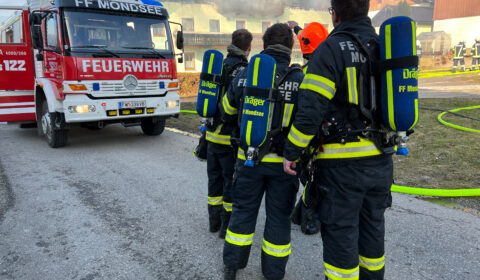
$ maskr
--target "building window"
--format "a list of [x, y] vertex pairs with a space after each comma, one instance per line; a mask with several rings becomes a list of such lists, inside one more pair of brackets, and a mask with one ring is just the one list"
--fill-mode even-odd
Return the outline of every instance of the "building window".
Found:
[[244, 20], [237, 20], [236, 23], [236, 30], [242, 29], [246, 29], [246, 21]]
[[216, 33], [220, 32], [220, 21], [218, 20], [210, 20], [209, 22], [210, 32], [216, 32]]
[[151, 26], [152, 32], [154, 37], [165, 37], [166, 35], [165, 25], [162, 23], [158, 24], [156, 24]]
[[262, 21], [262, 33], [265, 33], [268, 28], [270, 27], [271, 23], [268, 21], [269, 22], [265, 21]]
[[183, 31], [186, 32], [194, 32], [194, 19], [192, 18], [182, 18]]
[[310, 23], [304, 23], [304, 28], [308, 26]]
[[195, 69], [195, 53], [185, 53], [185, 70], [188, 71], [194, 71]]
[[329, 26], [329, 24], [322, 24], [325, 29], [328, 30]]

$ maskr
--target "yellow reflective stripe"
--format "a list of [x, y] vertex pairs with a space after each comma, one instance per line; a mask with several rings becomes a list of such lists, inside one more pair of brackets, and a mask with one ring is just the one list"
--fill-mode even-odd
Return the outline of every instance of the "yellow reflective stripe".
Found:
[[291, 245], [290, 243], [286, 245], [276, 245], [267, 241], [264, 238], [263, 241], [262, 250], [267, 254], [276, 257], [285, 257], [291, 254]]
[[286, 103], [284, 109], [283, 118], [282, 127], [288, 127], [290, 123], [291, 118], [294, 108], [294, 104]]
[[223, 203], [223, 196], [218, 196], [220, 197], [208, 197], [208, 204], [213, 206], [222, 205]]
[[415, 99], [415, 119], [414, 123], [410, 128], [410, 130], [414, 128], [418, 122], [419, 116], [419, 103], [418, 99]]
[[322, 147], [324, 151], [321, 151], [317, 154], [316, 159], [340, 159], [365, 157], [379, 155], [383, 154], [383, 152], [377, 148], [373, 142], [369, 140], [364, 139], [360, 139], [360, 142], [352, 142], [344, 144], [327, 144]]
[[226, 211], [228, 212], [232, 212], [233, 203], [231, 203], [223, 202], [223, 206]]
[[204, 101], [203, 116], [206, 116], [207, 115], [208, 107], [208, 99], [205, 99]]
[[224, 95], [222, 104], [225, 112], [229, 115], [234, 115], [238, 113], [238, 110], [232, 106], [230, 104], [227, 95]]
[[312, 74], [306, 74], [304, 79], [300, 87], [300, 89], [305, 89], [313, 91], [325, 97], [330, 100], [333, 98], [336, 91], [335, 84], [334, 82], [324, 77], [318, 75]]
[[304, 187], [303, 193], [302, 196], [302, 200], [304, 205], [307, 206], [309, 206], [306, 203], [306, 191], [308, 187], [309, 183], [309, 181], [307, 181]]
[[260, 60], [260, 57], [257, 57], [255, 60], [254, 69], [252, 85], [255, 86], [259, 85], [258, 84], [258, 76]]
[[284, 159], [284, 157], [281, 157], [276, 154], [272, 153], [266, 155], [262, 158], [261, 162], [270, 163], [283, 163]]
[[367, 258], [360, 255], [359, 258], [360, 264], [358, 264], [362, 267], [367, 269], [371, 271], [377, 271], [382, 269], [385, 265], [385, 256], [383, 256], [380, 258]]
[[249, 147], [251, 144], [251, 133], [252, 129], [253, 121], [248, 121], [247, 123], [246, 138], [246, 142]]
[[347, 75], [348, 86], [349, 96], [349, 103], [353, 104], [358, 105], [358, 95], [357, 80], [357, 76], [356, 67], [349, 67], [346, 69]]
[[308, 65], [306, 65], [303, 70], [303, 72], [306, 76], [308, 69]]
[[413, 52], [413, 56], [416, 56], [417, 55], [416, 42], [416, 29], [415, 22], [413, 21], [411, 22], [412, 28], [412, 36]]
[[210, 57], [208, 70], [208, 74], [211, 74], [212, 73], [213, 65], [215, 54], [213, 53], [211, 53]]
[[[262, 158], [261, 162], [268, 163], [283, 163], [284, 157], [281, 157], [274, 153], [271, 153], [266, 155]], [[237, 158], [241, 160], [246, 160], [246, 158], [245, 153], [243, 149], [240, 148], [238, 149]]]
[[391, 50], [392, 52], [391, 43], [391, 25], [387, 25], [385, 28], [385, 34], [386, 52], [386, 59], [388, 60], [392, 58]]
[[[388, 70], [386, 74], [387, 76], [387, 81], [388, 107], [389, 123], [392, 130], [396, 130], [396, 127], [394, 117], [394, 103], [393, 88], [393, 84], [392, 71]], [[391, 43], [392, 45], [391, 34], [391, 25], [387, 25], [385, 28], [385, 36], [386, 54], [386, 58], [387, 60], [392, 59], [392, 48]]]
[[394, 103], [393, 84], [392, 71], [388, 70], [386, 74], [387, 74], [387, 79], [388, 107], [388, 114], [389, 124], [392, 130], [396, 130], [395, 120], [394, 115]]
[[311, 140], [313, 139], [314, 135], [308, 135], [304, 134], [298, 130], [293, 124], [289, 133], [288, 138], [294, 145], [298, 147], [303, 148], [307, 147]]
[[344, 269], [336, 267], [327, 263], [324, 263], [325, 269], [325, 275], [328, 279], [337, 280], [354, 280], [359, 279], [359, 266], [356, 267], [352, 269]]
[[227, 231], [226, 236], [225, 238], [226, 242], [239, 246], [248, 246], [252, 244], [254, 233], [245, 235], [246, 234], [239, 234], [231, 232], [228, 228]]
[[207, 130], [206, 136], [206, 140], [210, 142], [225, 145], [231, 145], [231, 136], [227, 135], [215, 134], [212, 132], [208, 132]]

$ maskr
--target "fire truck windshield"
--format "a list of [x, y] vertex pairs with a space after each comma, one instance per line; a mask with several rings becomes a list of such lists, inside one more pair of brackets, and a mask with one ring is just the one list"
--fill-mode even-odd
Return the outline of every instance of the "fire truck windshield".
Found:
[[101, 48], [104, 52], [113, 53], [147, 53], [151, 54], [168, 53], [172, 53], [171, 36], [168, 20], [122, 13], [122, 14], [76, 11], [65, 11], [64, 14], [66, 29], [66, 43], [70, 48], [72, 52], [79, 51], [83, 51], [88, 48], [97, 49]]

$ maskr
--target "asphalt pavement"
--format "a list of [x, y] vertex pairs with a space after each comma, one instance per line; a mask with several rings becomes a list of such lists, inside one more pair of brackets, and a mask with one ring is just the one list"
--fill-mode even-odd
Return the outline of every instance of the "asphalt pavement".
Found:
[[[126, 129], [118, 125], [110, 126], [96, 132], [78, 128], [71, 129], [69, 146], [59, 149], [50, 149], [43, 139], [37, 136], [35, 129], [21, 129], [16, 126], [0, 125], [0, 159], [8, 185], [0, 185], [0, 279], [77, 279], [82, 280], [105, 279], [222, 279], [222, 258], [223, 240], [207, 231], [206, 163], [197, 161], [191, 154], [198, 139], [168, 131], [159, 137], [144, 137], [139, 128]], [[386, 279], [398, 280], [427, 279], [480, 279], [480, 217], [459, 210], [447, 208], [417, 199], [411, 196], [394, 194], [394, 206], [386, 212], [386, 246], [387, 254]], [[292, 228], [292, 251], [285, 279], [321, 279], [323, 275], [321, 236], [304, 236], [297, 225]], [[248, 268], [239, 272], [238, 279], [261, 279], [260, 259], [261, 241], [265, 218], [262, 206]]]

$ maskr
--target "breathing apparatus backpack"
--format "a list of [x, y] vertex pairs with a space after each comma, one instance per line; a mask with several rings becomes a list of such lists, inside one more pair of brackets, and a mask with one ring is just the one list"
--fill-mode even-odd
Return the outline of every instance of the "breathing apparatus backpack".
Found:
[[[411, 133], [418, 120], [418, 56], [416, 56], [416, 37], [415, 22], [407, 17], [393, 17], [382, 24], [380, 31], [380, 44], [370, 41], [363, 42], [354, 34], [347, 32], [337, 32], [332, 35], [347, 35], [354, 41], [367, 61], [360, 70], [358, 111], [364, 121], [353, 125], [354, 129], [349, 132], [352, 134], [359, 134], [373, 141], [377, 147], [387, 154], [395, 154], [395, 147], [398, 146], [397, 155], [408, 155], [406, 144]], [[354, 123], [359, 120], [359, 116], [349, 117], [349, 122]], [[364, 84], [369, 85], [364, 90]], [[382, 92], [377, 93], [377, 88]]]
[[252, 57], [251, 61], [248, 68], [246, 84], [243, 95], [243, 103], [240, 125], [240, 145], [247, 148], [245, 166], [254, 167], [255, 163], [260, 162], [265, 155], [270, 152], [271, 146], [274, 138], [278, 136], [282, 131], [282, 126], [272, 130], [274, 126], [273, 122], [275, 111], [278, 107], [283, 108], [282, 104], [285, 104], [285, 96], [281, 94], [278, 88], [292, 72], [303, 71], [297, 67], [289, 67], [285, 74], [277, 75], [276, 71], [276, 62], [271, 56], [264, 54], [259, 54]]
[[208, 126], [214, 130], [216, 125], [213, 119], [217, 113], [218, 103], [221, 100], [228, 89], [228, 87], [233, 79], [232, 74], [233, 72], [242, 66], [246, 66], [248, 64], [242, 61], [232, 66], [224, 65], [224, 57], [222, 53], [217, 50], [208, 50], [204, 53], [202, 71], [200, 75], [200, 83], [198, 93], [196, 110], [199, 116], [203, 118], [202, 123], [201, 132], [206, 132]]

